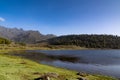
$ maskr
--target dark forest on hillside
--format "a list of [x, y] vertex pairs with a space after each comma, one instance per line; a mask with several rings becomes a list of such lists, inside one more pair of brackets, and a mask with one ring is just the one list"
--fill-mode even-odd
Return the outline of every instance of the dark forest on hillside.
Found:
[[4, 38], [0, 38], [0, 44], [9, 44], [12, 43], [8, 40]]
[[48, 43], [52, 45], [74, 45], [82, 47], [91, 48], [107, 48], [120, 49], [120, 37], [119, 36], [109, 35], [90, 35], [85, 34], [81, 35], [71, 35], [56, 37], [48, 40]]

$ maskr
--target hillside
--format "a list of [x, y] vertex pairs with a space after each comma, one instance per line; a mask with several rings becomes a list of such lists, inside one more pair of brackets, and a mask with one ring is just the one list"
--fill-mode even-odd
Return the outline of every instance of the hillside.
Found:
[[7, 27], [0, 26], [0, 37], [6, 38], [13, 41], [18, 42], [31, 43], [36, 43], [34, 42], [44, 40], [55, 37], [56, 36], [51, 34], [45, 35], [42, 34], [38, 31], [28, 30], [26, 31], [22, 29], [14, 28], [5, 28]]
[[12, 43], [8, 40], [4, 38], [1, 38], [0, 36], [0, 44], [9, 44]]
[[74, 45], [82, 47], [91, 48], [108, 48], [112, 49], [110, 48], [115, 49], [120, 49], [120, 37], [119, 36], [109, 35], [89, 35], [86, 34], [82, 35], [69, 35], [57, 37], [50, 39], [47, 40], [46, 42], [47, 42], [51, 45]]
[[[44, 43], [48, 45], [56, 45], [54, 46], [63, 45], [76, 46], [80, 47], [89, 48], [105, 48], [116, 49], [120, 49], [120, 37], [115, 35], [95, 35], [97, 34], [91, 35], [86, 34], [78, 35], [69, 35], [56, 37], [56, 36], [52, 34], [44, 35], [39, 32], [40, 31], [27, 30], [27, 31], [22, 29], [14, 28], [8, 28], [0, 26], [0, 37], [2, 37], [15, 42], [30, 43], [30, 44], [33, 43]], [[0, 42], [4, 43], [3, 42], [5, 41], [1, 41], [0, 39]]]

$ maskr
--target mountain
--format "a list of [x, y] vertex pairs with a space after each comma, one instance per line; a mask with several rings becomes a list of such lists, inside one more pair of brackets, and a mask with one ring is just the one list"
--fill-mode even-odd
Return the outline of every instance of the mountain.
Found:
[[0, 37], [6, 38], [13, 41], [18, 42], [31, 43], [35, 43], [35, 42], [44, 40], [49, 39], [54, 37], [56, 36], [51, 34], [45, 35], [41, 34], [39, 31], [28, 30], [26, 31], [22, 29], [14, 28], [9, 28], [2, 26], [0, 26]]
[[45, 41], [51, 45], [74, 45], [82, 47], [91, 48], [109, 48], [116, 49], [120, 49], [120, 37], [115, 35], [92, 35], [85, 34], [81, 35], [71, 35], [61, 36], [53, 38], [47, 40]]

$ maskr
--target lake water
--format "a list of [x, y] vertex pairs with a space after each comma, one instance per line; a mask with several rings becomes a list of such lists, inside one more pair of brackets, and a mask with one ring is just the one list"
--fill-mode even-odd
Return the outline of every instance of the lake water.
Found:
[[[35, 55], [36, 54], [32, 54], [32, 58], [34, 57], [38, 60], [39, 60], [40, 63], [54, 66], [59, 67], [60, 67], [73, 70], [85, 72], [95, 74], [99, 74], [111, 76], [115, 77], [120, 78], [120, 50], [28, 50], [30, 51], [26, 51], [30, 54], [31, 52], [38, 53]], [[47, 57], [43, 56], [43, 54], [47, 55]], [[42, 52], [42, 58], [40, 57], [41, 56], [40, 52], [41, 54]], [[40, 58], [42, 59], [38, 59]], [[27, 55], [28, 57], [28, 54]]]

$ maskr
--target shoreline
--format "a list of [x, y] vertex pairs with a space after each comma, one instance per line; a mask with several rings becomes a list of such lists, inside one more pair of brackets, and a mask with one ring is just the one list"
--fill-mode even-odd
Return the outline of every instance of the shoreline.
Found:
[[[69, 48], [49, 48], [49, 47], [44, 47], [42, 46], [43, 47], [17, 46], [17, 47], [9, 47], [8, 45], [7, 47], [3, 48], [3, 47], [1, 48], [1, 46], [0, 46], [0, 52], [8, 52], [8, 51], [21, 51], [21, 50], [24, 51], [24, 50], [120, 50], [120, 49], [112, 49], [112, 48], [84, 48], [84, 47], [77, 47], [77, 48], [72, 48], [72, 47], [69, 47]], [[74, 46], [73, 46], [74, 47]], [[76, 46], [75, 47], [76, 47]]]
[[[4, 50], [1, 52], [1, 49], [0, 52], [1, 53], [3, 53], [3, 55], [3, 56], [7, 56], [8, 55], [4, 55], [4, 53], [9, 53], [9, 52], [18, 51], [31, 50], [39, 50], [37, 49], [16, 49], [12, 50], [5, 50], [4, 52]], [[111, 78], [109, 79], [105, 79], [108, 80], [118, 80], [113, 78], [115, 77], [113, 77], [102, 75], [96, 75], [88, 74], [93, 77], [98, 76], [101, 78], [103, 77], [104, 78]], [[15, 56], [14, 56], [10, 56], [14, 58], [20, 58]], [[49, 67], [57, 68], [59, 67], [51, 66]], [[35, 62], [36, 61], [30, 60], [31, 62]], [[73, 70], [67, 70], [69, 71], [74, 72]], [[25, 58], [23, 58], [23, 60], [28, 60]], [[61, 68], [59, 69], [63, 69], [66, 70], [68, 69]], [[40, 64], [36, 63], [39, 65], [42, 65], [44, 64]], [[0, 54], [0, 58], [2, 55], [2, 54]], [[45, 66], [50, 66], [48, 65], [43, 65]], [[77, 72], [76, 70], [75, 73]], [[100, 79], [95, 79], [98, 80]], [[92, 80], [91, 78], [90, 80]], [[51, 50], [51, 49], [50, 48], [50, 50]], [[55, 49], [54, 48], [54, 50], [55, 50]], [[59, 48], [59, 50], [60, 50], [60, 49]]]
[[15, 45], [13, 46], [7, 45], [3, 45], [5, 46], [0, 46], [0, 51], [3, 52], [8, 51], [12, 51], [25, 50], [120, 50], [120, 49], [104, 48], [88, 48], [77, 46], [71, 45], [73, 46], [69, 45], [52, 45], [44, 46], [40, 46], [36, 45], [38, 46], [34, 45], [30, 46], [31, 45], [23, 46], [18, 45], [20, 46]]
[[[19, 53], [18, 54], [15, 54], [15, 56], [23, 57], [24, 58], [30, 59], [30, 60], [37, 61], [40, 65], [41, 63], [38, 62], [42, 60], [44, 61], [44, 60], [47, 60], [47, 58], [45, 56], [47, 56], [47, 55], [45, 55], [41, 53], [41, 54], [39, 54], [39, 52], [36, 52], [36, 51], [34, 52], [34, 50], [28, 50], [27, 52], [25, 51], [25, 53], [23, 52], [23, 53], [21, 53], [21, 54]], [[88, 72], [83, 70], [83, 69], [82, 72], [89, 73], [89, 74], [95, 75], [95, 74], [98, 74], [98, 75], [103, 75], [103, 76], [110, 76], [109, 74], [104, 74], [104, 73], [103, 74], [100, 74], [101, 73], [89, 72], [89, 71]], [[58, 61], [59, 59], [63, 59], [64, 58], [64, 61], [66, 57], [62, 57], [62, 56], [56, 56], [56, 58], [58, 58]], [[74, 71], [82, 71], [78, 69], [73, 69], [71, 68], [71, 69], [65, 68], [63, 67], [64, 69], [68, 69], [68, 70], [74, 70]], [[44, 56], [44, 58], [42, 58], [40, 57], [38, 58], [38, 57], [35, 57], [35, 56], [40, 56], [40, 55], [43, 55]], [[113, 76], [115, 74], [111, 75], [111, 77], [120, 78], [118, 76]], [[74, 60], [75, 57], [70, 57], [71, 58]], [[53, 59], [55, 59], [55, 56], [52, 56]], [[50, 65], [50, 66], [56, 67], [54, 65]], [[30, 58], [30, 56], [34, 56], [34, 57]], [[49, 64], [44, 64], [44, 65], [49, 65]], [[26, 55], [29, 54], [29, 56]], [[77, 60], [77, 57], [76, 57], [76, 60]], [[30, 55], [29, 53], [31, 53]], [[69, 59], [69, 57], [67, 59]], [[50, 59], [48, 58], [48, 60]], [[61, 67], [58, 67], [61, 68]], [[49, 55], [48, 56], [49, 57]], [[101, 70], [101, 71], [103, 71]], [[46, 50], [45, 50], [46, 51]], [[49, 51], [49, 50], [48, 50]], [[51, 50], [50, 50], [51, 51]], [[57, 50], [56, 50], [57, 51]], [[60, 50], [61, 51], [61, 50]], [[71, 51], [71, 50], [70, 50]], [[14, 55], [14, 54], [13, 54]], [[20, 54], [20, 55], [19, 54]], [[22, 54], [23, 54], [23, 55]], [[34, 54], [35, 54], [35, 55]], [[50, 57], [51, 57], [51, 56]], [[62, 58], [61, 57], [62, 57]], [[77, 61], [76, 61], [77, 62]], [[87, 69], [87, 68], [86, 68]]]

